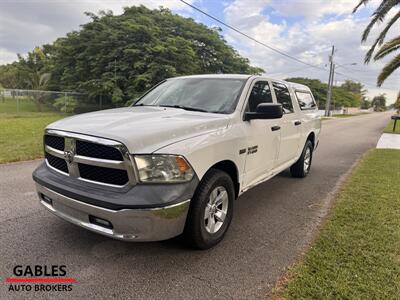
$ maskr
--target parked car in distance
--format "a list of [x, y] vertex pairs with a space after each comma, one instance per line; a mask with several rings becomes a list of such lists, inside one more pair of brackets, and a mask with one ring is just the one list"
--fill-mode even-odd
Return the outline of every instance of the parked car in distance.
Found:
[[44, 140], [45, 160], [33, 173], [41, 204], [57, 216], [90, 230], [114, 238], [127, 241], [154, 241], [168, 239], [182, 234], [192, 246], [202, 249], [210, 248], [222, 240], [232, 220], [235, 199], [248, 190], [288, 168], [294, 177], [305, 177], [309, 173], [314, 151], [318, 144], [321, 122], [311, 90], [306, 86], [259, 76], [241, 75], [197, 75], [167, 79], [145, 93], [133, 106], [72, 116], [51, 124], [45, 129]]

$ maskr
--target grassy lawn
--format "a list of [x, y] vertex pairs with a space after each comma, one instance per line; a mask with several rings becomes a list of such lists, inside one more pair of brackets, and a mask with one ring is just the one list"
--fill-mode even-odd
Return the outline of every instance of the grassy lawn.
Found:
[[45, 126], [63, 117], [63, 115], [51, 113], [28, 113], [24, 112], [19, 114], [14, 114], [0, 113], [0, 163], [39, 158], [43, 155], [42, 137]]
[[321, 231], [320, 235], [306, 254], [303, 261], [289, 271], [289, 282], [283, 293], [283, 298], [288, 299], [400, 299], [400, 150], [375, 149], [367, 153], [339, 194], [336, 204]]
[[342, 114], [334, 115], [331, 117], [340, 118], [345, 118], [357, 116], [368, 114], [369, 113], [358, 113], [356, 114]]
[[333, 115], [330, 117], [322, 117], [322, 120], [331, 120], [337, 118], [346, 118], [368, 114], [369, 113], [358, 113], [356, 114], [339, 114]]
[[385, 133], [391, 133], [400, 134], [400, 120], [397, 121], [396, 128], [395, 132], [393, 132], [393, 130], [394, 120], [391, 120], [384, 130]]
[[[38, 108], [37, 107], [33, 101], [27, 97], [22, 97], [18, 98], [18, 102], [17, 103], [17, 98], [6, 97], [5, 99], [0, 99], [0, 113], [10, 113], [15, 114], [19, 112], [38, 112]], [[47, 112], [51, 111], [49, 107], [42, 105], [42, 111]]]

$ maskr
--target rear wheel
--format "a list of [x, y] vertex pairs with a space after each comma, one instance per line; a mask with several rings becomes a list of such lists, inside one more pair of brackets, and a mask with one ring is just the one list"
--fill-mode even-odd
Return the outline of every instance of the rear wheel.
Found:
[[301, 155], [297, 162], [291, 166], [290, 171], [292, 176], [301, 178], [307, 176], [310, 170], [312, 161], [313, 149], [313, 145], [310, 140], [307, 140]]
[[230, 224], [232, 218], [234, 198], [235, 198], [234, 185], [230, 176], [224, 172], [216, 169], [212, 169], [206, 173], [201, 181], [197, 190], [191, 202], [189, 211], [185, 227], [184, 236], [185, 240], [192, 246], [199, 249], [207, 249], [219, 243], [223, 238]]

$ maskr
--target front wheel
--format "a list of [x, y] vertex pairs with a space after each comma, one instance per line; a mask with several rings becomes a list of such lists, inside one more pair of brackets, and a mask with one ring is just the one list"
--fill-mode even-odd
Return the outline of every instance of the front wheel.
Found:
[[310, 140], [307, 140], [301, 155], [297, 162], [290, 167], [290, 171], [292, 176], [301, 178], [307, 176], [310, 170], [312, 161], [313, 149], [313, 145]]
[[235, 196], [234, 185], [230, 176], [225, 172], [216, 169], [212, 169], [204, 175], [192, 200], [186, 222], [184, 233], [185, 240], [193, 247], [200, 249], [208, 249], [220, 242], [223, 238], [230, 224], [233, 213], [233, 205]]

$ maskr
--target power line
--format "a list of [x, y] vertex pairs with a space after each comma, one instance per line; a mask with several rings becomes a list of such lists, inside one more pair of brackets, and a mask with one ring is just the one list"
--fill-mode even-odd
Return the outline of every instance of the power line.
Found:
[[360, 70], [349, 68], [347, 66], [340, 64], [337, 63], [335, 64], [343, 68], [348, 71], [355, 72], [365, 73], [369, 73], [369, 71], [364, 70]]
[[183, 0], [179, 1], [183, 3], [197, 11], [203, 14], [219, 23], [236, 32], [261, 45], [269, 49], [270, 50], [295, 61], [311, 67], [325, 71], [327, 70], [323, 68], [316, 65], [310, 64], [280, 50], [270, 46], [254, 38], [234, 27], [224, 22], [213, 16], [191, 4]]
[[310, 68], [312, 67], [310, 66], [306, 66], [308, 67], [303, 67], [300, 69], [290, 70], [292, 71], [286, 72], [280, 72], [276, 73], [268, 74], [270, 76], [285, 75], [291, 74], [297, 72], [309, 69]]
[[[319, 70], [327, 71], [326, 69], [306, 62], [299, 59], [291, 55], [284, 52], [254, 38], [234, 27], [226, 23], [211, 15], [197, 7], [189, 3], [184, 0], [178, 0], [181, 2], [195, 10], [212, 19], [217, 22], [247, 38], [269, 49], [270, 50], [297, 62]], [[336, 75], [337, 74], [360, 83], [367, 87], [376, 88], [375, 86], [365, 84], [359, 80], [351, 77], [342, 73], [334, 71]]]
[[340, 72], [335, 71], [335, 74], [340, 75], [346, 78], [362, 84], [366, 87], [374, 88], [378, 88], [377, 87], [369, 84], [366, 84], [361, 81], [360, 80], [350, 76], [344, 74]]

